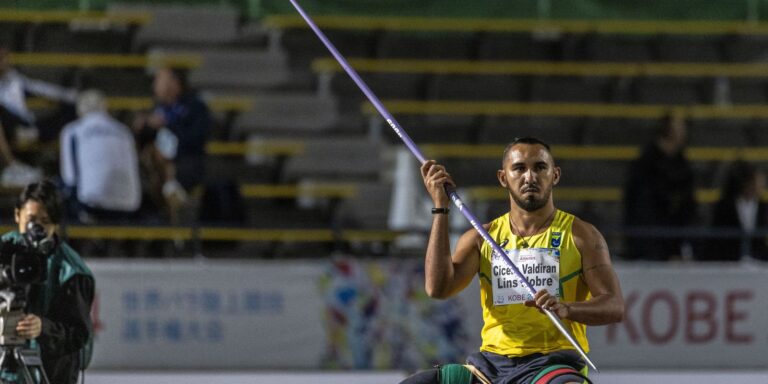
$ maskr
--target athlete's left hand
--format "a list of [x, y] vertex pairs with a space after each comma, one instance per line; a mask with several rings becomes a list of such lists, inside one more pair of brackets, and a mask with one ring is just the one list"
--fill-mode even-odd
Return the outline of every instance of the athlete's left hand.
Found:
[[551, 294], [545, 289], [541, 289], [536, 294], [533, 300], [526, 301], [525, 305], [529, 307], [537, 307], [541, 311], [542, 309], [551, 311], [560, 318], [567, 318], [570, 312], [570, 307], [566, 304], [559, 301], [557, 297]]
[[41, 319], [37, 316], [33, 314], [28, 314], [18, 322], [16, 329], [18, 335], [25, 338], [29, 339], [33, 339], [38, 337], [41, 333], [41, 328], [42, 324]]

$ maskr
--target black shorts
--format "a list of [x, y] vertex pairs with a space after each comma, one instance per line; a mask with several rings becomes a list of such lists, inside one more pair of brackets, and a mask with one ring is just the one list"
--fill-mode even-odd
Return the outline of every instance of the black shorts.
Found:
[[578, 352], [569, 350], [564, 350], [545, 354], [537, 353], [521, 357], [508, 357], [485, 351], [477, 352], [468, 356], [467, 363], [477, 367], [493, 384], [528, 384], [543, 369], [549, 366], [557, 364], [562, 364], [570, 366], [580, 372], [585, 366], [585, 362], [581, 358]]

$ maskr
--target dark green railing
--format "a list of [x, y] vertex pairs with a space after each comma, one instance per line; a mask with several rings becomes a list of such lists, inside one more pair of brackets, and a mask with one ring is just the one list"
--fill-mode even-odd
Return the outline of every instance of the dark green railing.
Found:
[[[768, 0], [647, 0], [643, 1], [629, 0], [516, 0], [512, 1], [482, 0], [300, 0], [301, 5], [309, 12], [316, 15], [339, 15], [428, 17], [517, 18], [527, 19], [536, 18], [568, 19], [655, 20], [768, 20]], [[246, 17], [257, 18], [267, 15], [295, 13], [288, 0], [152, 0], [151, 4], [186, 4], [229, 5], [241, 10]], [[48, 10], [60, 9], [103, 10], [111, 0], [0, 0], [0, 8], [14, 8]], [[121, 3], [151, 3], [146, 0], [120, 0]]]

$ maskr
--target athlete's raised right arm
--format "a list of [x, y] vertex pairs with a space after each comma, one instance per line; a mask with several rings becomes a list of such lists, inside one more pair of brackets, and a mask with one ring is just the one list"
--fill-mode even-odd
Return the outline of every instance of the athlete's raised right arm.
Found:
[[[479, 235], [473, 228], [462, 235], [457, 244], [455, 253], [451, 254], [449, 236], [449, 216], [445, 214], [434, 214], [425, 260], [425, 290], [430, 297], [443, 299], [454, 295], [466, 287], [471, 281], [479, 269], [480, 252], [479, 247]], [[421, 172], [425, 186], [433, 201], [435, 208], [449, 208], [450, 200], [444, 190], [444, 184], [455, 185], [453, 181], [443, 166], [437, 164], [432, 159], [422, 165]]]

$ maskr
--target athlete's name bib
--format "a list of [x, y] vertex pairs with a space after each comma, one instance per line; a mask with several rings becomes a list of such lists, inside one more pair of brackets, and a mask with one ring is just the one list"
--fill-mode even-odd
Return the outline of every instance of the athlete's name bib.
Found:
[[[514, 249], [506, 251], [508, 256], [528, 281], [537, 291], [544, 289], [560, 298], [559, 285], [559, 272], [560, 250], [555, 248], [530, 248], [528, 249]], [[494, 305], [520, 304], [533, 299], [533, 296], [529, 293], [524, 284], [502, 256], [494, 252], [491, 259], [491, 276]]]

